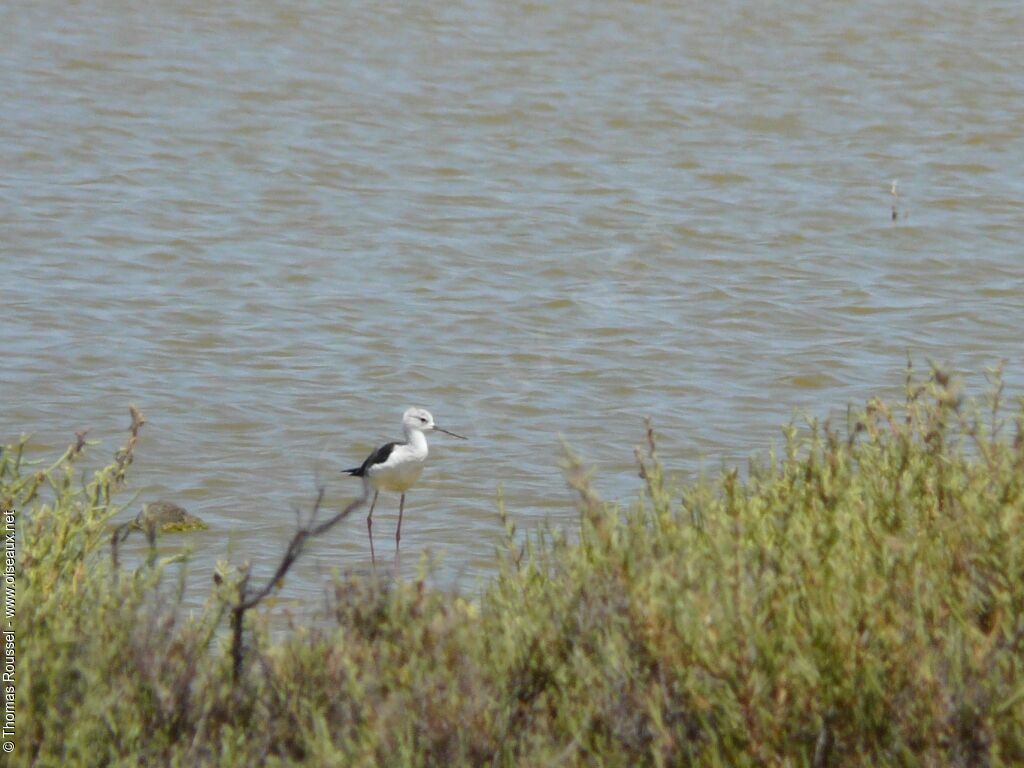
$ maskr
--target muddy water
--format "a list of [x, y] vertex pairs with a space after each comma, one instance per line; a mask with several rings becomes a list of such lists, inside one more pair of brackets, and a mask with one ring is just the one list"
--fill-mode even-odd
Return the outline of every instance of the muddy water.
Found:
[[[485, 575], [498, 532], [495, 499], [498, 484], [521, 528], [575, 519], [557, 464], [561, 436], [597, 467], [598, 486], [607, 497], [629, 500], [638, 490], [631, 457], [646, 415], [655, 417], [665, 461], [683, 476], [763, 452], [796, 408], [821, 417], [874, 394], [897, 392], [906, 355], [952, 363], [977, 387], [984, 367], [1006, 358], [1011, 388], [1024, 385], [1024, 50], [1024, 15], [1014, 2], [693, 3], [523, 2], [328, 3], [55, 3], [44, 0], [1, 9], [0, 224], [3, 438], [29, 430], [38, 451], [55, 451], [83, 427], [113, 452], [133, 401], [149, 416], [132, 481], [141, 499], [172, 498], [209, 520], [211, 531], [193, 538], [199, 574], [227, 555], [269, 569], [317, 481], [326, 482], [331, 509], [349, 500], [356, 488], [337, 471], [358, 463], [376, 443], [397, 438], [402, 409], [421, 404], [469, 443], [436, 436], [425, 478], [410, 495], [402, 539], [407, 572], [428, 550], [440, 557], [439, 579]], [[360, 519], [322, 541], [289, 582], [290, 593], [315, 593], [331, 569], [366, 567], [365, 529]], [[379, 551], [388, 551], [398, 500], [385, 499], [378, 513]]]

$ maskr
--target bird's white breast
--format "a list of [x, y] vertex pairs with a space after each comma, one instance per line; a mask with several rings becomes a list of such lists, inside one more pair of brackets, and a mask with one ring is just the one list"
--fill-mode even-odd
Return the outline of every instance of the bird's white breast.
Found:
[[421, 476], [427, 453], [424, 444], [422, 451], [419, 446], [407, 444], [395, 448], [385, 463], [372, 466], [367, 473], [372, 484], [376, 489], [380, 490], [403, 493], [413, 486]]

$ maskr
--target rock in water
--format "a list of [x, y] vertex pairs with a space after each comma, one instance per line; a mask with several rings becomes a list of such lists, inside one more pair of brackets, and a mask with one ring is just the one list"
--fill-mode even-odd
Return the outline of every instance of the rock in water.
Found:
[[143, 509], [134, 522], [136, 527], [144, 531], [151, 529], [163, 533], [187, 532], [207, 529], [208, 525], [199, 518], [191, 514], [181, 506], [165, 501], [157, 501], [143, 505]]

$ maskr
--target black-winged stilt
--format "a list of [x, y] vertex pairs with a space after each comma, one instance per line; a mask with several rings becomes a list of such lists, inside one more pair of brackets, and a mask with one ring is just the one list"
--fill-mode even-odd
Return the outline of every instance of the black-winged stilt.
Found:
[[374, 494], [367, 520], [367, 525], [371, 551], [371, 558], [375, 561], [372, 533], [372, 514], [380, 491], [400, 492], [400, 512], [395, 539], [397, 553], [399, 545], [405, 494], [419, 479], [428, 453], [428, 446], [424, 432], [435, 430], [462, 439], [468, 439], [437, 426], [431, 414], [423, 408], [413, 408], [406, 410], [403, 416], [403, 426], [406, 442], [389, 442], [379, 447], [369, 455], [360, 467], [344, 470], [347, 474], [362, 478], [366, 492], [372, 487]]

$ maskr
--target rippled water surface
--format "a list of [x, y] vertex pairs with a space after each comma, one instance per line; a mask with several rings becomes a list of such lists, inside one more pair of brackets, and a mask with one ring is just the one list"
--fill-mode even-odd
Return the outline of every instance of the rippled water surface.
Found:
[[[165, 3], [55, 3], [7, 3], [0, 12], [0, 223], [3, 440], [32, 431], [36, 450], [53, 452], [86, 427], [107, 456], [120, 442], [132, 401], [149, 417], [132, 477], [141, 499], [176, 499], [212, 523], [194, 542], [200, 573], [227, 554], [269, 569], [319, 477], [333, 509], [350, 499], [358, 483], [338, 475], [378, 443], [399, 437], [401, 410], [418, 403], [471, 442], [436, 436], [425, 478], [409, 497], [402, 544], [407, 572], [425, 550], [441, 555], [441, 576], [472, 581], [484, 572], [501, 528], [495, 515], [498, 484], [521, 528], [575, 519], [557, 464], [561, 435], [597, 468], [599, 489], [610, 498], [630, 500], [638, 489], [631, 456], [647, 415], [655, 417], [667, 465], [686, 476], [764, 451], [796, 408], [822, 417], [869, 396], [898, 392], [905, 356], [951, 362], [977, 387], [984, 367], [1006, 358], [1011, 389], [1024, 387], [1024, 12], [1018, 2], [685, 2]], [[287, 589], [313, 593], [333, 568], [365, 568], [368, 552], [361, 518], [319, 543]], [[379, 551], [390, 552], [398, 500], [388, 498], [378, 510]]]

